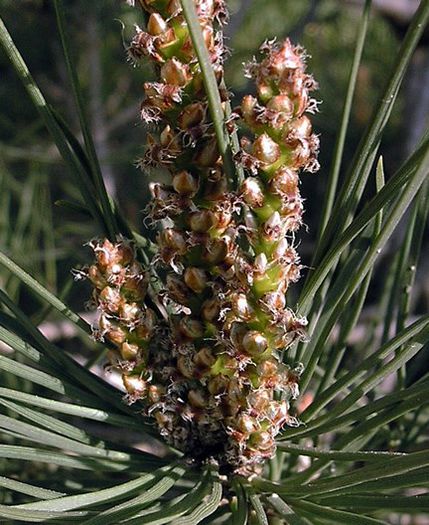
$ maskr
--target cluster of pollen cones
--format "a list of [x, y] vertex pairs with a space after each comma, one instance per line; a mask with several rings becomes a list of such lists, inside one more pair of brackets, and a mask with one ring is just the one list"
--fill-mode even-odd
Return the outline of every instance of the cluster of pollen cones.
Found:
[[[299, 370], [283, 365], [283, 353], [293, 342], [304, 337], [306, 320], [298, 317], [286, 305], [286, 290], [300, 275], [300, 258], [294, 246], [294, 233], [302, 225], [303, 203], [298, 187], [300, 170], [316, 171], [318, 143], [307, 115], [317, 106], [309, 94], [317, 85], [305, 71], [304, 52], [287, 40], [280, 44], [269, 42], [261, 46], [262, 60], [250, 62], [245, 71], [256, 83], [256, 96], [247, 95], [228, 120], [229, 128], [239, 126], [244, 130], [240, 150], [233, 160], [244, 169], [245, 179], [237, 183], [226, 175], [218, 148], [201, 71], [179, 0], [141, 0], [137, 3], [147, 14], [146, 30], [138, 28], [128, 51], [133, 61], [151, 60], [156, 68], [157, 81], [145, 83], [141, 115], [144, 122], [156, 124], [158, 132], [149, 136], [144, 156], [139, 163], [144, 170], [154, 168], [169, 172], [170, 184], [152, 184], [152, 198], [146, 217], [158, 225], [158, 252], [152, 264], [159, 264], [165, 283], [159, 297], [169, 313], [167, 320], [145, 305], [149, 277], [138, 261], [132, 244], [125, 239], [94, 241], [95, 260], [87, 274], [94, 287], [93, 298], [100, 312], [97, 335], [114, 346], [114, 364], [121, 372], [129, 403], [140, 401], [147, 415], [152, 416], [167, 442], [198, 462], [213, 457], [224, 470], [248, 476], [275, 453], [275, 438], [283, 426], [298, 424], [289, 411], [289, 402], [298, 395]], [[224, 49], [221, 28], [227, 17], [223, 0], [195, 0], [195, 8], [224, 104], [229, 94], [222, 86]]]

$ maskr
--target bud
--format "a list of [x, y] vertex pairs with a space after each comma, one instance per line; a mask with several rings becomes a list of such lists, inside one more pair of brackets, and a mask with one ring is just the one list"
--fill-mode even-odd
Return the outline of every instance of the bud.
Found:
[[215, 228], [219, 233], [224, 231], [230, 224], [232, 220], [232, 213], [230, 208], [221, 205], [217, 206], [214, 207], [215, 221], [216, 219]]
[[206, 19], [210, 19], [213, 15], [214, 13], [216, 0], [197, 0], [196, 4], [196, 8], [198, 15], [199, 18]]
[[99, 269], [97, 265], [91, 265], [88, 269], [88, 277], [91, 281], [94, 286], [100, 290], [106, 286], [107, 282], [105, 278]]
[[158, 241], [160, 245], [171, 249], [181, 255], [183, 255], [187, 252], [186, 242], [182, 233], [172, 228], [168, 228], [160, 232], [158, 237]]
[[170, 0], [168, 3], [166, 10], [170, 16], [177, 16], [180, 12], [181, 14], [182, 9], [181, 5], [180, 0]]
[[280, 157], [280, 147], [274, 140], [270, 138], [268, 134], [264, 133], [258, 137], [255, 141], [253, 145], [253, 153], [255, 157], [265, 165], [270, 165], [278, 161]]
[[283, 222], [281, 217], [278, 212], [274, 212], [270, 217], [264, 224], [264, 230], [265, 238], [270, 241], [278, 240], [283, 233], [282, 228], [283, 230]]
[[192, 77], [189, 70], [189, 66], [185, 64], [174, 58], [167, 61], [162, 65], [161, 70], [161, 77], [164, 83], [172, 85], [182, 87], [186, 86], [190, 81]]
[[128, 394], [132, 396], [137, 396], [140, 398], [145, 396], [147, 392], [147, 382], [137, 375], [127, 375], [123, 374], [122, 379], [124, 386]]
[[234, 322], [232, 326], [230, 332], [230, 339], [232, 343], [235, 347], [240, 348], [242, 345], [244, 336], [246, 335], [247, 331], [247, 329], [243, 323]]
[[136, 263], [129, 267], [128, 272], [129, 277], [126, 277], [122, 285], [121, 289], [121, 293], [127, 300], [136, 301], [142, 301], [146, 294], [148, 286], [149, 279], [148, 274], [144, 272], [139, 264]]
[[131, 344], [128, 342], [124, 342], [121, 346], [120, 348], [121, 358], [127, 361], [132, 361], [136, 359], [139, 353], [139, 346], [135, 344]]
[[292, 118], [294, 111], [294, 105], [290, 98], [286, 95], [277, 95], [270, 99], [267, 104], [267, 108], [274, 112], [282, 113], [288, 118]]
[[192, 197], [197, 193], [198, 189], [198, 182], [194, 176], [189, 172], [184, 170], [174, 174], [172, 183], [174, 190], [181, 195], [183, 195]]
[[149, 18], [147, 25], [147, 29], [150, 34], [154, 36], [158, 36], [165, 32], [168, 28], [167, 24], [160, 14], [156, 13], [152, 13]]
[[124, 242], [119, 242], [115, 244], [111, 243], [108, 239], [105, 239], [102, 244], [100, 242], [94, 249], [99, 267], [102, 271], [109, 269], [112, 271], [112, 267], [116, 265], [124, 266], [130, 263], [133, 259], [134, 253], [130, 245]]
[[259, 431], [261, 432], [256, 432], [252, 434], [248, 444], [252, 447], [256, 449], [267, 454], [267, 457], [271, 457], [274, 452], [275, 448], [275, 443], [270, 433], [266, 431]]
[[102, 333], [105, 337], [112, 342], [117, 345], [121, 345], [126, 340], [127, 336], [127, 332], [115, 323], [109, 320], [109, 319], [105, 314], [101, 314], [99, 320], [99, 326]]
[[188, 104], [184, 109], [179, 115], [177, 120], [177, 124], [179, 128], [183, 130], [187, 130], [201, 124], [204, 118], [205, 111], [204, 107], [202, 103], [198, 102], [199, 103]]
[[162, 398], [162, 397], [165, 393], [165, 389], [162, 386], [154, 384], [151, 384], [148, 389], [148, 398], [151, 404], [155, 404], [160, 402]]
[[209, 231], [212, 227], [216, 225], [216, 218], [213, 212], [209, 210], [205, 209], [201, 209], [201, 210], [191, 213], [189, 217], [189, 224], [192, 231], [200, 233], [205, 233]]
[[252, 232], [256, 232], [258, 228], [258, 222], [253, 212], [247, 210], [244, 217], [245, 225], [248, 230], [250, 230], [250, 234], [252, 234]]
[[171, 414], [172, 413], [165, 413], [158, 410], [154, 412], [154, 416], [158, 425], [160, 428], [162, 433], [164, 428], [168, 433], [172, 430], [173, 422], [173, 418]]
[[254, 272], [260, 275], [265, 275], [268, 265], [268, 261], [266, 256], [265, 253], [261, 253], [255, 258], [254, 265]]
[[181, 278], [176, 275], [168, 273], [166, 280], [166, 284], [168, 292], [168, 296], [174, 301], [180, 304], [184, 305], [188, 305], [189, 294], [189, 290]]
[[246, 352], [253, 356], [259, 356], [265, 352], [268, 347], [268, 343], [266, 339], [260, 332], [254, 330], [250, 330], [252, 331], [247, 332], [243, 338], [242, 344]]
[[190, 339], [196, 339], [201, 338], [204, 334], [204, 327], [201, 322], [197, 320], [187, 316], [181, 319], [179, 323], [179, 329], [182, 334], [186, 337]]
[[103, 309], [105, 309], [109, 312], [114, 313], [118, 312], [121, 305], [121, 301], [122, 299], [120, 293], [118, 289], [107, 286], [99, 293], [99, 300], [101, 304]]
[[272, 98], [275, 94], [275, 93], [271, 85], [262, 80], [259, 80], [256, 85], [259, 98], [264, 102], [266, 102]]
[[292, 144], [288, 144], [292, 151], [290, 151], [292, 158], [292, 167], [296, 169], [304, 168], [310, 160], [312, 155], [312, 151], [308, 140], [295, 140]]
[[277, 193], [291, 199], [297, 197], [298, 193], [298, 183], [299, 181], [297, 172], [291, 169], [284, 167], [280, 167], [275, 173], [273, 178], [272, 178], [270, 186], [273, 193]]
[[215, 166], [220, 156], [220, 155], [216, 139], [210, 139], [198, 150], [194, 158], [194, 162], [201, 167], [211, 167]]
[[151, 194], [153, 198], [162, 201], [169, 200], [172, 193], [169, 187], [168, 187], [163, 184], [154, 182], [150, 182], [152, 183], [149, 183], [149, 189]]
[[241, 187], [241, 192], [244, 200], [251, 208], [255, 208], [263, 206], [264, 202], [264, 192], [262, 184], [257, 178], [253, 177], [249, 177], [245, 179]]
[[205, 347], [200, 350], [194, 355], [193, 360], [195, 364], [196, 365], [203, 368], [208, 368], [212, 366], [215, 362], [216, 360], [210, 348], [206, 347]]
[[231, 299], [232, 307], [235, 314], [240, 318], [244, 320], [250, 320], [254, 315], [254, 310], [250, 304], [245, 293], [234, 293]]
[[293, 70], [303, 68], [304, 64], [300, 53], [297, 52], [299, 48], [294, 47], [288, 38], [277, 47], [272, 50], [267, 60], [269, 66], [273, 73], [279, 76], [287, 69], [291, 69]]
[[203, 253], [203, 260], [207, 263], [213, 265], [219, 264], [225, 260], [229, 252], [229, 247], [227, 241], [223, 239], [213, 239], [207, 243], [206, 247]]
[[152, 309], [147, 308], [144, 316], [139, 319], [139, 322], [135, 328], [133, 333], [135, 333], [136, 337], [141, 340], [145, 341], [149, 340], [152, 335], [156, 325], [156, 316]]
[[168, 125], [163, 128], [163, 129], [160, 134], [160, 142], [161, 146], [165, 147], [169, 147], [172, 143], [172, 142], [177, 141], [177, 137], [176, 135], [169, 125]]
[[248, 402], [251, 409], [251, 413], [255, 414], [256, 417], [260, 417], [260, 415], [266, 411], [269, 405], [271, 398], [268, 390], [264, 389], [260, 389], [250, 393], [248, 397]]
[[294, 138], [297, 138], [302, 140], [307, 139], [311, 136], [312, 130], [312, 125], [310, 119], [305, 115], [299, 117], [292, 120], [289, 126], [289, 135]]
[[277, 373], [278, 369], [278, 366], [276, 362], [272, 360], [266, 360], [260, 363], [259, 363], [257, 367], [257, 371], [258, 375], [263, 382], [268, 383], [270, 387], [275, 387], [279, 378]]
[[272, 312], [279, 311], [283, 311], [286, 306], [286, 301], [284, 293], [279, 292], [275, 291], [276, 292], [268, 292], [262, 297], [261, 302], [265, 305], [268, 310]]
[[274, 250], [272, 256], [274, 260], [283, 259], [286, 255], [288, 252], [290, 248], [288, 240], [285, 238], [283, 238], [278, 241]]
[[145, 105], [160, 111], [162, 114], [173, 109], [176, 104], [180, 104], [182, 100], [181, 97], [181, 88], [177, 86], [155, 82], [145, 82], [144, 87], [146, 98]]
[[220, 311], [220, 307], [218, 299], [208, 299], [202, 304], [201, 311], [202, 318], [206, 321], [211, 322], [217, 321], [219, 316]]
[[142, 314], [142, 310], [138, 304], [134, 302], [128, 303], [123, 301], [119, 308], [118, 312], [119, 314], [119, 318], [126, 324], [132, 323], [136, 321]]
[[200, 293], [206, 288], [207, 282], [207, 277], [205, 271], [195, 267], [187, 267], [184, 273], [184, 280], [187, 286], [196, 293]]
[[288, 410], [288, 404], [286, 401], [280, 402], [274, 401], [270, 403], [267, 412], [268, 416], [273, 425], [279, 429], [287, 422], [289, 417]]
[[227, 390], [229, 398], [236, 401], [239, 401], [243, 394], [243, 390], [238, 379], [239, 378], [234, 377], [232, 378], [231, 378], [228, 384], [228, 388]]
[[222, 176], [215, 180], [207, 180], [204, 187], [204, 198], [210, 201], [215, 201], [220, 199], [224, 196], [228, 189], [228, 182], [226, 176], [222, 174]]
[[211, 379], [208, 384], [208, 389], [209, 393], [213, 395], [217, 395], [225, 393], [228, 387], [229, 381], [230, 380], [226, 377], [221, 375], [217, 375]]
[[[202, 32], [204, 41], [208, 50], [211, 51], [214, 49], [214, 34], [213, 27], [208, 23], [207, 23], [202, 26]], [[216, 71], [215, 69], [215, 73], [216, 75]]]
[[257, 431], [258, 429], [258, 424], [255, 418], [252, 417], [246, 414], [242, 414], [237, 421], [237, 428], [243, 433], [247, 435]]
[[257, 104], [257, 99], [250, 95], [248, 95], [243, 98], [241, 105], [241, 113], [246, 123], [251, 126], [255, 126], [257, 124], [255, 112], [255, 108]]

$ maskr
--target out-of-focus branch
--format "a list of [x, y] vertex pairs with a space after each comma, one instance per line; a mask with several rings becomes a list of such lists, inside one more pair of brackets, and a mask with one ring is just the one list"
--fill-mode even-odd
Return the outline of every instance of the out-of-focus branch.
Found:
[[115, 131], [119, 128], [123, 126], [132, 123], [138, 123], [138, 115], [136, 111], [137, 102], [131, 106], [125, 108], [112, 117], [106, 125], [106, 129], [109, 134]]
[[108, 192], [113, 198], [116, 193], [116, 183], [114, 173], [112, 167], [107, 161], [109, 153], [108, 133], [106, 123], [106, 117], [104, 103], [102, 93], [103, 79], [103, 75], [101, 59], [101, 38], [98, 23], [95, 12], [89, 9], [86, 21], [88, 44], [88, 54], [89, 66], [88, 70], [89, 80], [90, 104], [90, 109], [92, 128], [96, 151], [99, 158], [104, 180]]
[[300, 18], [296, 24], [292, 29], [289, 36], [293, 41], [297, 41], [301, 39], [304, 30], [307, 24], [313, 21], [316, 15], [318, 4], [317, 0], [310, 0], [308, 8], [304, 15]]
[[[373, 6], [385, 15], [397, 20], [399, 22], [403, 24], [409, 22], [420, 4], [420, 0], [373, 0]], [[346, 0], [347, 4], [363, 5], [365, 0]]]
[[242, 0], [240, 4], [239, 10], [231, 16], [231, 19], [226, 27], [224, 32], [227, 38], [231, 39], [237, 32], [240, 28], [246, 16], [254, 3], [254, 0]]

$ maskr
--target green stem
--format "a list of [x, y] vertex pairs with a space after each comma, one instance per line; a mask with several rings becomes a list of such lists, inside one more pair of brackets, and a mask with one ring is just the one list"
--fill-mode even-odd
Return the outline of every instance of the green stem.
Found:
[[225, 128], [225, 115], [220, 97], [218, 85], [213, 69], [211, 60], [206, 46], [203, 37], [198, 17], [196, 12], [194, 0], [181, 0], [184, 15], [186, 20], [193, 45], [199, 62], [207, 95], [210, 113], [212, 118], [219, 149], [223, 159], [224, 167], [226, 174], [231, 181], [235, 181], [237, 178], [231, 150], [230, 140]]
[[324, 230], [331, 214], [336, 193], [346, 137], [351, 111], [352, 103], [356, 86], [356, 82], [367, 32], [369, 16], [372, 0], [366, 0], [359, 27], [355, 50], [345, 99], [340, 128], [335, 146], [333, 158], [327, 184], [328, 191], [321, 217], [318, 239], [321, 239]]

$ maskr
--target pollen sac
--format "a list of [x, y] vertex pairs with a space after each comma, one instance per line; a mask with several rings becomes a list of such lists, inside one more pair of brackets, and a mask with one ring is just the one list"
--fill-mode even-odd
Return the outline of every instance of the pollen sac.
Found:
[[247, 320], [251, 320], [255, 313], [254, 309], [250, 303], [247, 295], [243, 293], [234, 293], [231, 298], [232, 308], [233, 311], [239, 319]]
[[273, 96], [268, 102], [266, 106], [268, 110], [272, 112], [274, 118], [278, 118], [290, 121], [290, 120], [294, 113], [294, 105], [291, 99], [287, 94]]
[[193, 196], [197, 193], [198, 189], [198, 181], [190, 172], [186, 171], [180, 171], [174, 175], [172, 181], [173, 187], [178, 194], [189, 196]]
[[280, 147], [268, 134], [264, 133], [258, 137], [255, 141], [253, 145], [253, 153], [256, 158], [264, 165], [271, 165], [278, 161], [280, 157]]
[[179, 325], [179, 329], [182, 335], [190, 339], [197, 339], [202, 337], [204, 333], [204, 328], [202, 324], [199, 320], [195, 319], [185, 316], [180, 320]]
[[265, 196], [264, 189], [261, 183], [257, 178], [253, 177], [249, 177], [245, 179], [242, 185], [242, 193], [244, 201], [252, 208], [260, 207], [264, 204]]
[[[179, 115], [177, 121], [179, 128], [183, 130], [191, 130], [197, 126], [201, 125], [205, 116], [205, 108], [203, 104], [199, 102], [187, 105]], [[202, 125], [199, 133], [201, 137], [203, 134], [203, 130]], [[197, 130], [194, 130], [194, 134], [198, 132]]]
[[207, 277], [205, 271], [201, 269], [193, 267], [189, 267], [185, 269], [184, 276], [184, 280], [188, 287], [194, 292], [198, 294], [204, 291], [207, 285]]
[[188, 305], [189, 295], [189, 289], [186, 285], [182, 278], [175, 274], [168, 274], [166, 280], [166, 287], [168, 295], [172, 300], [180, 304], [184, 305]]
[[193, 359], [196, 366], [198, 366], [204, 368], [209, 368], [214, 364], [215, 360], [215, 358], [210, 348], [206, 347], [204, 347], [195, 354]]
[[201, 309], [201, 313], [202, 317], [205, 321], [212, 322], [217, 321], [219, 317], [221, 307], [217, 299], [208, 299], [202, 304]]
[[140, 377], [136, 375], [127, 375], [123, 374], [122, 378], [124, 386], [128, 394], [133, 397], [143, 397], [146, 395], [147, 387], [147, 383]]
[[125, 341], [121, 346], [120, 349], [121, 356], [123, 360], [127, 361], [131, 361], [135, 360], [138, 356], [139, 352], [139, 347], [137, 344], [133, 344]]
[[268, 346], [268, 342], [266, 338], [260, 333], [256, 331], [249, 331], [243, 338], [242, 344], [246, 352], [253, 356], [257, 357], [263, 354], [267, 350]]
[[190, 390], [188, 394], [188, 400], [190, 404], [194, 407], [202, 409], [206, 406], [206, 400], [204, 396], [200, 390]]
[[191, 74], [189, 70], [189, 66], [180, 62], [178, 59], [172, 58], [166, 62], [162, 65], [160, 74], [162, 79], [165, 84], [175, 86], [182, 88], [186, 86], [190, 82], [192, 78]]
[[216, 225], [216, 217], [214, 213], [210, 210], [203, 209], [198, 211], [191, 213], [189, 217], [189, 225], [191, 230], [195, 232], [201, 233], [205, 233], [209, 231], [213, 227]]
[[152, 13], [149, 18], [147, 26], [148, 31], [150, 35], [157, 36], [161, 35], [166, 32], [168, 28], [167, 24], [160, 14], [156, 13]]

